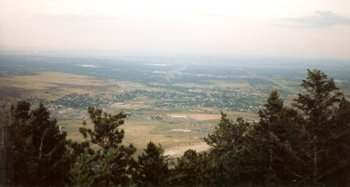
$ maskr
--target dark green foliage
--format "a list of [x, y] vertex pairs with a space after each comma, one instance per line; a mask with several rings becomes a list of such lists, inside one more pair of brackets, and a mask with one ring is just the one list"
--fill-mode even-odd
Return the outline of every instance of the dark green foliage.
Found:
[[96, 155], [95, 153], [90, 147], [89, 143], [87, 142], [80, 143], [69, 141], [68, 144], [69, 145], [66, 154], [70, 161], [71, 165], [70, 170], [66, 172], [68, 172], [69, 184], [84, 186], [91, 186], [93, 182], [94, 174], [95, 173], [92, 164], [95, 159], [96, 159]]
[[197, 154], [195, 150], [187, 150], [181, 158], [178, 158], [178, 164], [175, 169], [176, 173], [173, 180], [172, 181], [173, 183], [179, 185], [179, 184], [184, 185], [200, 185], [205, 184], [206, 181], [210, 180], [209, 176], [207, 175], [211, 173], [206, 169], [209, 168], [207, 165], [208, 158], [206, 153]]
[[349, 157], [344, 157], [349, 154], [349, 140], [346, 140], [345, 135], [349, 133], [349, 122], [344, 114], [350, 114], [346, 106], [347, 102], [340, 91], [335, 85], [333, 79], [328, 79], [326, 75], [318, 70], [312, 71], [308, 70], [307, 78], [301, 84], [305, 91], [304, 93], [298, 94], [298, 96], [295, 100], [294, 106], [301, 112], [304, 117], [303, 132], [304, 139], [300, 140], [300, 142], [304, 148], [303, 150], [303, 167], [302, 174], [305, 182], [312, 183], [316, 185], [323, 184], [333, 185], [338, 184], [344, 184], [345, 179], [340, 177], [345, 175], [349, 176], [349, 169], [344, 169], [349, 167]]
[[223, 113], [221, 113], [221, 120], [219, 124], [215, 128], [212, 134], [209, 134], [207, 138], [204, 140], [208, 143], [206, 144], [213, 146], [216, 152], [217, 151], [239, 150], [242, 148], [244, 141], [244, 136], [247, 132], [250, 123], [246, 123], [242, 118], [238, 118], [236, 123], [234, 123], [228, 119], [227, 120], [227, 115]]
[[120, 145], [124, 136], [124, 130], [117, 127], [124, 124], [124, 120], [127, 116], [125, 114], [121, 113], [115, 115], [104, 113], [103, 114], [101, 109], [95, 109], [89, 106], [88, 111], [91, 120], [94, 125], [94, 130], [83, 128], [79, 129], [83, 136], [91, 141], [91, 143], [99, 145], [101, 148], [105, 149], [112, 148], [116, 148], [120, 147]]
[[330, 154], [328, 154], [328, 158], [332, 165], [329, 168], [323, 180], [328, 182], [330, 184], [346, 185], [350, 185], [350, 125], [350, 102], [343, 98], [338, 109], [335, 114], [333, 126], [331, 128], [330, 132], [328, 145]]
[[[80, 131], [84, 137], [89, 141], [83, 145], [75, 144], [72, 150], [72, 154], [79, 153], [75, 162], [70, 173], [73, 184], [84, 186], [113, 186], [121, 184], [124, 185], [131, 183], [131, 175], [135, 172], [135, 168], [137, 163], [132, 156], [137, 150], [131, 145], [127, 146], [121, 145], [124, 135], [124, 131], [119, 129], [119, 126], [124, 124], [125, 114], [121, 113], [115, 115], [103, 113], [101, 109], [96, 109], [89, 107], [88, 111], [91, 120], [94, 125], [94, 129], [80, 128]], [[96, 148], [94, 150], [89, 147], [88, 142], [91, 142]], [[83, 124], [85, 127], [86, 123], [84, 120]]]
[[317, 125], [321, 125], [322, 121], [329, 119], [326, 114], [331, 115], [334, 111], [334, 105], [339, 103], [341, 99], [342, 94], [335, 85], [333, 78], [329, 79], [328, 80], [327, 75], [318, 70], [307, 70], [307, 75], [306, 80], [303, 80], [301, 85], [304, 89], [305, 93], [299, 93], [298, 96], [295, 100], [294, 106], [304, 112], [304, 115], [309, 118], [309, 121]]
[[268, 99], [266, 104], [264, 104], [264, 109], [259, 111], [259, 121], [254, 127], [248, 136], [248, 141], [246, 142], [250, 156], [249, 161], [254, 167], [254, 176], [258, 176], [255, 181], [260, 184], [273, 185], [290, 184], [296, 182], [296, 176], [293, 175], [293, 166], [297, 161], [297, 149], [298, 141], [297, 139], [299, 131], [298, 127], [301, 119], [297, 112], [291, 109], [289, 109], [283, 106], [283, 100], [279, 98], [277, 91], [272, 91]]
[[10, 185], [42, 185], [46, 186], [55, 185], [62, 185], [67, 182], [66, 171], [69, 169], [67, 164], [63, 158], [66, 148], [65, 146], [66, 142], [65, 138], [66, 134], [60, 132], [56, 124], [56, 120], [51, 120], [47, 109], [42, 105], [35, 109], [30, 110], [30, 104], [25, 101], [20, 101], [15, 105], [11, 105], [10, 113], [6, 124], [2, 124], [5, 133], [4, 141], [1, 147], [1, 158], [3, 165], [3, 184]]
[[208, 177], [210, 183], [214, 185], [221, 185], [240, 184], [251, 183], [251, 177], [246, 176], [246, 173], [250, 168], [245, 167], [246, 163], [247, 151], [246, 143], [249, 132], [251, 128], [250, 124], [246, 122], [241, 118], [237, 118], [235, 123], [229, 120], [226, 115], [222, 113], [221, 121], [218, 125], [214, 130], [212, 134], [209, 134], [205, 140], [208, 144], [213, 146], [213, 147], [208, 155], [207, 167], [206, 169]]
[[166, 184], [168, 175], [169, 173], [167, 161], [165, 156], [163, 156], [164, 151], [161, 146], [161, 145], [158, 146], [151, 142], [149, 143], [148, 143], [147, 147], [142, 154], [143, 155], [138, 156], [138, 161], [139, 165], [137, 173], [135, 177], [135, 182], [141, 185], [142, 186], [147, 186], [151, 185], [158, 186]]
[[275, 90], [271, 92], [266, 104], [264, 104], [264, 109], [259, 111], [260, 124], [261, 123], [265, 124], [271, 122], [276, 122], [278, 119], [282, 111], [283, 107], [283, 100], [279, 98], [279, 96], [276, 90]]

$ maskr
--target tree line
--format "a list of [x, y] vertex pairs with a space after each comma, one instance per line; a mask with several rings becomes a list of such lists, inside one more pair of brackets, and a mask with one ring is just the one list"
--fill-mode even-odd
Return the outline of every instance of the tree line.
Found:
[[120, 127], [124, 122], [126, 115], [122, 113], [114, 114], [108, 114], [99, 109], [88, 107], [89, 118], [93, 124], [93, 129], [87, 128], [85, 120], [79, 130], [85, 141], [81, 142], [75, 142], [66, 138], [66, 133], [59, 130], [56, 119], [51, 119], [48, 111], [43, 104], [34, 109], [27, 101], [19, 101], [8, 110], [3, 110], [1, 118], [1, 185], [8, 186], [157, 186], [171, 185], [190, 186], [221, 186], [244, 185], [252, 186], [259, 185], [266, 186], [303, 185], [350, 186], [350, 103], [336, 86], [332, 78], [328, 78], [326, 74], [318, 70], [307, 70], [307, 78], [300, 83], [304, 91], [297, 95], [291, 106], [286, 106], [277, 91], [272, 91], [259, 115], [259, 121], [249, 123], [240, 118], [231, 121], [223, 112], [220, 122], [215, 128], [205, 139], [206, 143], [211, 146], [209, 151], [198, 153], [193, 150], [187, 150], [182, 157], [178, 158], [174, 168], [169, 167], [167, 157], [163, 155], [163, 148], [151, 141], [140, 155], [135, 155], [136, 149], [132, 144], [127, 145], [122, 142], [125, 132]]

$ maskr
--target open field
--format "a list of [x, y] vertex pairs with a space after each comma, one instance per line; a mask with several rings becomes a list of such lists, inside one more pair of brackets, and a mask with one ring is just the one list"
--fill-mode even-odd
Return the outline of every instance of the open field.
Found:
[[[130, 144], [131, 143], [137, 148], [137, 152], [140, 154], [150, 140], [156, 143], [160, 143], [165, 150], [165, 154], [167, 154], [170, 156], [181, 156], [183, 152], [190, 148], [199, 151], [203, 151], [209, 148], [203, 141], [202, 138], [206, 135], [197, 131], [198, 127], [192, 127], [189, 125], [169, 121], [149, 120], [140, 121], [138, 120], [126, 120], [126, 123], [119, 128], [125, 129], [125, 137], [123, 142], [126, 144]], [[82, 141], [84, 140], [82, 136], [79, 131], [79, 127], [83, 127], [82, 120], [59, 120], [59, 125], [63, 126], [67, 132], [68, 138], [77, 141]], [[93, 127], [91, 123], [87, 120], [88, 123], [86, 127], [91, 128]], [[186, 129], [189, 131], [173, 131], [176, 130]], [[204, 128], [208, 129], [208, 126]]]
[[[128, 144], [132, 142], [140, 154], [150, 140], [156, 143], [160, 143], [165, 150], [165, 154], [171, 157], [176, 157], [180, 156], [188, 149], [193, 149], [199, 151], [203, 151], [209, 149], [209, 146], [202, 140], [214, 127], [219, 121], [221, 116], [219, 113], [215, 114], [211, 113], [196, 113], [192, 112], [174, 113], [164, 110], [151, 110], [143, 109], [135, 111], [131, 109], [133, 115], [127, 119], [121, 128], [125, 130], [125, 136], [124, 143]], [[60, 120], [59, 124], [65, 127], [68, 134], [68, 138], [77, 141], [83, 141], [83, 137], [78, 130], [82, 125], [82, 120]], [[239, 117], [243, 117], [246, 119], [254, 119], [258, 116], [256, 114], [237, 112], [228, 112], [228, 117], [233, 120]], [[87, 127], [91, 128], [93, 127], [89, 120], [88, 121]], [[107, 111], [113, 113], [121, 111], [115, 109], [112, 111]], [[152, 116], [158, 116], [159, 119], [151, 119]]]
[[103, 80], [88, 76], [80, 75], [58, 72], [42, 72], [29, 75], [22, 75], [12, 76], [0, 77], [0, 87], [4, 87], [11, 88], [15, 91], [22, 93], [21, 95], [25, 96], [29, 96], [48, 99], [48, 100], [52, 100], [57, 99], [71, 93], [83, 94], [96, 95], [103, 94], [108, 97], [105, 93], [117, 92], [121, 91], [121, 87], [114, 81], [109, 81]]

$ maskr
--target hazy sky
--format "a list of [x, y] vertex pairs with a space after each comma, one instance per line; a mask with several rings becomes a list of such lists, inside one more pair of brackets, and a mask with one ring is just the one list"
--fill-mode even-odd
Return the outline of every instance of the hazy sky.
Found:
[[113, 0], [0, 0], [0, 50], [49, 51], [116, 51], [130, 54], [144, 52], [148, 53], [169, 54], [247, 55], [287, 56], [341, 58], [350, 59], [350, 0], [242, 0], [238, 1], [232, 0], [224, 1], [220, 0], [210, 1], [200, 0], [196, 1], [186, 0], [158, 0], [123, 1]]

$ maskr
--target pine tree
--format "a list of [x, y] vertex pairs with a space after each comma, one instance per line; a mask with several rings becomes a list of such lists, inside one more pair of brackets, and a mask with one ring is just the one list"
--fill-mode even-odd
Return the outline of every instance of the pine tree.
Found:
[[273, 122], [277, 121], [283, 108], [283, 100], [281, 99], [280, 98], [277, 91], [275, 90], [273, 90], [270, 94], [269, 99], [268, 97], [267, 102], [268, 103], [264, 104], [264, 109], [259, 111], [258, 115], [259, 113], [260, 122], [265, 123]]
[[340, 102], [339, 108], [336, 109], [334, 118], [330, 128], [328, 137], [326, 145], [329, 152], [326, 156], [328, 167], [325, 172], [319, 179], [324, 183], [331, 185], [346, 186], [350, 186], [350, 123], [350, 102], [343, 97]]
[[236, 122], [234, 123], [226, 117], [228, 116], [222, 113], [221, 122], [215, 127], [214, 131], [205, 138], [206, 144], [213, 146], [208, 155], [209, 162], [208, 165], [209, 169], [208, 170], [210, 173], [212, 178], [209, 178], [210, 183], [214, 185], [233, 185], [249, 183], [251, 182], [251, 178], [246, 175], [249, 169], [246, 166], [247, 157], [246, 144], [247, 136], [251, 128], [250, 124], [246, 122], [241, 118], [237, 118]]
[[226, 114], [222, 113], [221, 114], [221, 119], [219, 124], [215, 127], [214, 131], [205, 138], [206, 143], [209, 145], [213, 146], [213, 148], [217, 151], [226, 151], [234, 149], [237, 150], [241, 149], [244, 143], [244, 137], [248, 130], [249, 124], [242, 119], [244, 118], [237, 118], [237, 122], [235, 123], [234, 123], [228, 119]]
[[198, 185], [198, 186], [211, 184], [210, 178], [211, 178], [215, 177], [210, 173], [215, 171], [211, 170], [208, 165], [209, 163], [208, 157], [206, 153], [202, 153], [196, 154], [198, 153], [194, 150], [189, 149], [185, 152], [183, 156], [177, 159], [178, 164], [176, 165], [175, 170], [176, 173], [174, 178], [173, 183], [177, 185]]
[[90, 144], [87, 142], [77, 143], [79, 142], [74, 142], [70, 140], [68, 143], [66, 155], [67, 159], [71, 165], [70, 164], [70, 169], [68, 172], [67, 170], [69, 182], [68, 183], [69, 185], [84, 186], [92, 186], [95, 180], [96, 175], [95, 174], [95, 168], [94, 164], [97, 159], [98, 155], [92, 148], [91, 150]]
[[50, 115], [46, 108], [42, 104], [37, 108], [33, 110], [30, 110], [31, 105], [25, 101], [18, 101], [16, 105], [12, 105], [8, 122], [8, 124], [4, 124], [5, 137], [4, 143], [2, 146], [2, 163], [4, 163], [4, 184], [9, 185], [62, 185], [67, 182], [66, 171], [69, 165], [64, 159], [64, 155], [66, 148], [66, 134], [60, 132], [55, 119], [50, 119]]
[[[301, 111], [304, 117], [304, 133], [305, 141], [301, 142], [304, 148], [303, 152], [305, 152], [303, 161], [305, 161], [304, 165], [305, 171], [304, 170], [305, 179], [314, 184], [328, 183], [324, 180], [332, 173], [330, 171], [335, 172], [339, 166], [338, 164], [332, 162], [330, 158], [338, 154], [331, 151], [332, 149], [333, 143], [342, 143], [340, 142], [331, 142], [333, 132], [338, 130], [340, 128], [339, 124], [334, 123], [334, 119], [342, 97], [342, 94], [336, 86], [333, 79], [328, 79], [327, 75], [318, 70], [307, 70], [307, 76], [305, 80], [303, 80], [301, 85], [304, 89], [305, 93], [300, 93], [295, 100], [294, 106]], [[308, 159], [312, 162], [307, 162]]]
[[246, 142], [252, 157], [251, 157], [252, 165], [255, 165], [256, 176], [262, 177], [259, 181], [268, 185], [277, 184], [289, 184], [295, 181], [296, 176], [293, 176], [291, 170], [293, 165], [297, 161], [296, 156], [297, 152], [296, 144], [299, 131], [298, 128], [300, 118], [295, 110], [289, 109], [283, 106], [283, 101], [279, 96], [276, 90], [271, 92], [263, 109], [259, 111], [259, 122], [253, 126], [254, 128], [249, 135], [249, 141]]
[[101, 109], [95, 109], [89, 106], [88, 111], [91, 120], [94, 125], [94, 129], [92, 130], [85, 127], [86, 123], [85, 120], [83, 123], [84, 127], [79, 130], [87, 141], [95, 145], [96, 149], [94, 150], [81, 146], [79, 150], [83, 150], [81, 154], [77, 158], [77, 163], [72, 167], [71, 176], [78, 174], [79, 178], [72, 177], [74, 184], [88, 186], [106, 186], [125, 185], [131, 183], [130, 176], [135, 172], [135, 168], [137, 164], [134, 158], [132, 157], [136, 150], [133, 145], [125, 146], [121, 144], [124, 136], [124, 130], [120, 129], [119, 127], [124, 124], [125, 114], [121, 113], [114, 115], [106, 113], [103, 113]]
[[156, 146], [153, 142], [149, 142], [147, 146], [147, 147], [142, 154], [143, 155], [138, 156], [138, 161], [139, 165], [138, 170], [136, 177], [136, 182], [143, 186], [147, 185], [146, 186], [150, 185], [157, 186], [163, 185], [168, 181], [166, 181], [169, 176], [168, 163], [167, 165], [166, 157], [163, 155], [164, 151], [161, 146], [162, 145]]

